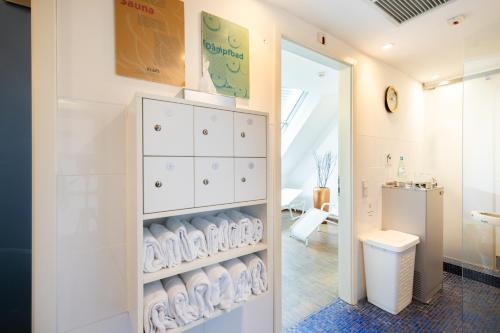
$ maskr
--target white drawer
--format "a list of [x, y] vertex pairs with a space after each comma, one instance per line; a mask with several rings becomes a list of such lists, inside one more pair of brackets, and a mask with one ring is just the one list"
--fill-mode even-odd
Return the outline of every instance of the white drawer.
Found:
[[235, 202], [258, 200], [266, 198], [266, 158], [235, 158]]
[[144, 213], [152, 213], [194, 207], [194, 184], [193, 180], [194, 168], [194, 157], [144, 157], [144, 182], [143, 186], [144, 196]]
[[234, 115], [234, 155], [241, 157], [266, 157], [266, 120], [264, 116], [243, 113], [235, 112]]
[[143, 99], [143, 153], [147, 156], [193, 156], [193, 106], [181, 104], [147, 99]]
[[195, 156], [233, 156], [233, 112], [206, 108], [194, 107], [194, 142]]
[[195, 157], [195, 206], [197, 207], [228, 203], [232, 203], [234, 200], [234, 183], [233, 158], [221, 158]]

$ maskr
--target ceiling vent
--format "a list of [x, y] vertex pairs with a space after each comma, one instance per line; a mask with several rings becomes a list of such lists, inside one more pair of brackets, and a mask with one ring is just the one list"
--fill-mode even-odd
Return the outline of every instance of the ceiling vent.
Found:
[[381, 9], [387, 14], [400, 24], [418, 16], [440, 6], [441, 6], [453, 0], [372, 0], [373, 3]]

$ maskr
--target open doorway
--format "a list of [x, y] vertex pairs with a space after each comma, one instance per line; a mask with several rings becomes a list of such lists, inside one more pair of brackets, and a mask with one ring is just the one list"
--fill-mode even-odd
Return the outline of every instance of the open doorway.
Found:
[[[350, 187], [351, 167], [351, 132], [350, 117], [351, 83], [350, 66], [324, 56], [287, 40], [282, 40], [281, 57], [281, 241], [281, 271], [282, 283], [281, 298], [282, 327], [285, 332], [310, 314], [319, 310], [339, 297], [339, 284], [351, 270], [351, 265], [340, 265], [339, 262], [351, 261], [349, 243], [341, 240], [351, 236], [344, 224], [351, 224], [351, 210]], [[341, 195], [340, 188], [343, 184], [346, 191]]]

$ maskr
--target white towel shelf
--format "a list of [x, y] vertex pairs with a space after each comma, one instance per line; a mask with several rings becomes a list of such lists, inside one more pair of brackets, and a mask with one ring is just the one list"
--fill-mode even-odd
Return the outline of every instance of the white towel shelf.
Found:
[[230, 209], [244, 207], [252, 205], [267, 204], [267, 200], [257, 200], [253, 201], [238, 202], [227, 204], [221, 204], [217, 205], [200, 207], [184, 209], [179, 210], [162, 212], [158, 213], [144, 214], [143, 216], [143, 220], [151, 220], [181, 215], [185, 215], [209, 212], [220, 210]]
[[259, 243], [254, 245], [250, 245], [240, 248], [233, 249], [223, 252], [218, 252], [216, 255], [201, 259], [196, 259], [190, 262], [184, 262], [177, 266], [170, 268], [166, 268], [156, 272], [143, 274], [143, 280], [144, 284], [167, 278], [176, 275], [207, 266], [243, 256], [249, 254], [259, 252], [267, 249], [267, 244], [263, 243]]
[[[264, 317], [269, 316], [268, 321], [272, 321], [272, 314], [266, 311], [267, 307], [244, 307], [248, 302], [272, 295], [272, 226], [270, 222], [271, 210], [267, 199], [271, 189], [269, 176], [272, 172], [269, 162], [268, 114], [262, 112], [219, 106], [176, 98], [143, 94], [137, 94], [127, 109], [127, 170], [126, 174], [127, 202], [127, 294], [129, 311], [134, 333], [143, 333], [144, 285], [162, 279], [253, 253], [259, 253], [267, 267], [269, 286], [267, 293], [252, 297], [246, 302], [235, 304], [233, 308], [242, 308], [246, 316]], [[170, 217], [179, 216], [189, 219], [196, 215], [211, 214], [231, 209], [236, 209], [258, 218], [262, 221], [264, 229], [262, 243], [220, 252], [213, 256], [188, 262], [184, 262], [173, 268], [166, 268], [154, 273], [143, 273], [143, 228], [154, 222], [161, 222]], [[189, 325], [167, 331], [173, 333], [183, 332], [228, 312], [216, 311], [211, 317], [194, 322]], [[221, 331], [227, 331], [227, 327], [221, 327]], [[222, 320], [220, 325], [228, 324]]]
[[249, 303], [249, 302], [253, 302], [265, 297], [269, 295], [269, 291], [259, 295], [254, 295], [250, 296], [248, 300], [244, 302], [236, 303], [233, 305], [231, 309], [227, 310], [222, 310], [218, 309], [213, 312], [209, 318], [200, 319], [191, 323], [187, 325], [167, 330], [166, 333], [179, 333], [187, 331], [195, 327], [205, 323], [206, 321], [214, 319], [237, 309]]

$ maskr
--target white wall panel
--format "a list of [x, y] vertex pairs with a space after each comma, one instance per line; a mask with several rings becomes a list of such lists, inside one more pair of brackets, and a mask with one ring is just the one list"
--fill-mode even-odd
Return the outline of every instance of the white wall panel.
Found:
[[124, 145], [125, 135], [125, 121], [124, 106], [119, 104], [102, 103], [70, 99], [59, 99], [57, 117], [57, 143], [58, 165], [58, 175], [108, 174], [125, 174], [125, 149]]
[[461, 83], [452, 85], [440, 87], [434, 90], [425, 92], [426, 114], [426, 139], [425, 146], [427, 170], [435, 176], [440, 184], [444, 185], [443, 210], [444, 224], [443, 228], [444, 256], [450, 258], [458, 260], [462, 260], [462, 143], [463, 87]]
[[126, 310], [125, 268], [124, 181], [123, 175], [83, 175], [79, 176], [58, 176], [57, 197], [58, 212], [57, 221], [57, 267], [57, 286], [58, 330], [63, 332], [120, 314]]

